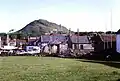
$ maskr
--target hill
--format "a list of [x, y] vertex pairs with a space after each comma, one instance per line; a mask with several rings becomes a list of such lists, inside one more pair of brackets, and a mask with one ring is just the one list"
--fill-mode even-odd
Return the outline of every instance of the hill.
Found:
[[57, 30], [58, 32], [67, 33], [68, 31], [68, 29], [66, 27], [59, 25], [58, 24], [47, 21], [48, 20], [38, 19], [40, 20], [35, 20], [26, 25], [26, 26], [18, 31], [17, 32], [28, 35], [28, 34], [32, 36], [39, 36], [43, 34], [48, 33], [54, 30]]

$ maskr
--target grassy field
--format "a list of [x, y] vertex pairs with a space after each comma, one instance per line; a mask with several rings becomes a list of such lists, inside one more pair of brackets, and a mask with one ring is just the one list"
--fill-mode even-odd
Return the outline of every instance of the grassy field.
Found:
[[65, 59], [61, 58], [47, 57], [36, 57], [24, 56], [19, 57], [15, 56], [14, 57], [10, 56], [12, 57], [0, 57], [0, 81], [118, 81], [119, 78], [120, 80], [120, 65], [119, 63], [115, 63], [91, 61], [75, 59]]

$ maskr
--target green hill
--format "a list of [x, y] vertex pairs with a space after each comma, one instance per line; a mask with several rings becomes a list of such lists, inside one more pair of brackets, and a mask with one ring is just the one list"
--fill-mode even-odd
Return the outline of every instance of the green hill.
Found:
[[24, 27], [18, 31], [16, 32], [21, 33], [26, 35], [30, 34], [28, 35], [35, 36], [39, 36], [43, 34], [48, 33], [54, 30], [54, 29], [58, 31], [59, 32], [64, 33], [68, 33], [68, 29], [66, 27], [59, 25], [58, 24], [47, 21], [48, 20], [38, 19], [40, 20], [35, 20], [31, 22]]

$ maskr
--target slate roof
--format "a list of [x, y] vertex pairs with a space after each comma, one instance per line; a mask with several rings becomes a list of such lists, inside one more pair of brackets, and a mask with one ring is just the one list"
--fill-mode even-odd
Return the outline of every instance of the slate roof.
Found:
[[[54, 44], [58, 44], [65, 43], [68, 41], [67, 38], [68, 40], [67, 36], [59, 34], [55, 35], [42, 35], [41, 38], [35, 41], [32, 41], [31, 43], [32, 45], [40, 43], [45, 43]], [[89, 44], [90, 43], [87, 36], [79, 36], [73, 35], [75, 36], [70, 36], [70, 39], [72, 43], [76, 43], [85, 44]], [[35, 44], [35, 42], [36, 42], [36, 43]]]
[[43, 35], [38, 39], [33, 39], [27, 43], [29, 44], [27, 45], [32, 45], [30, 46], [34, 45], [38, 45], [37, 46], [41, 44], [42, 43], [47, 43], [51, 40], [50, 39], [49, 35]]
[[73, 35], [75, 36], [70, 36], [71, 42], [74, 43], [85, 44], [89, 44], [90, 42], [87, 36], [81, 36]]
[[27, 40], [22, 39], [24, 40], [17, 39], [16, 42], [19, 43], [27, 43]]
[[39, 41], [43, 43], [48, 43], [50, 40], [50, 36], [48, 35], [42, 35], [40, 40]]
[[56, 35], [45, 35], [41, 36], [41, 42], [46, 43], [55, 44], [59, 44], [67, 40], [65, 36], [63, 35], [60, 34]]
[[37, 38], [36, 40], [30, 41], [28, 43], [29, 46], [37, 45], [36, 41], [37, 43]]

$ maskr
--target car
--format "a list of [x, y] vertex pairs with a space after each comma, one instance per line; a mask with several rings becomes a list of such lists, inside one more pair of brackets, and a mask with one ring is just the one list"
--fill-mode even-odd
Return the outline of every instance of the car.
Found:
[[23, 50], [18, 50], [20, 51], [16, 51], [16, 54], [21, 56], [22, 55], [26, 55], [28, 53]]
[[35, 56], [39, 54], [41, 52], [37, 51], [27, 51], [26, 53], [29, 55]]

